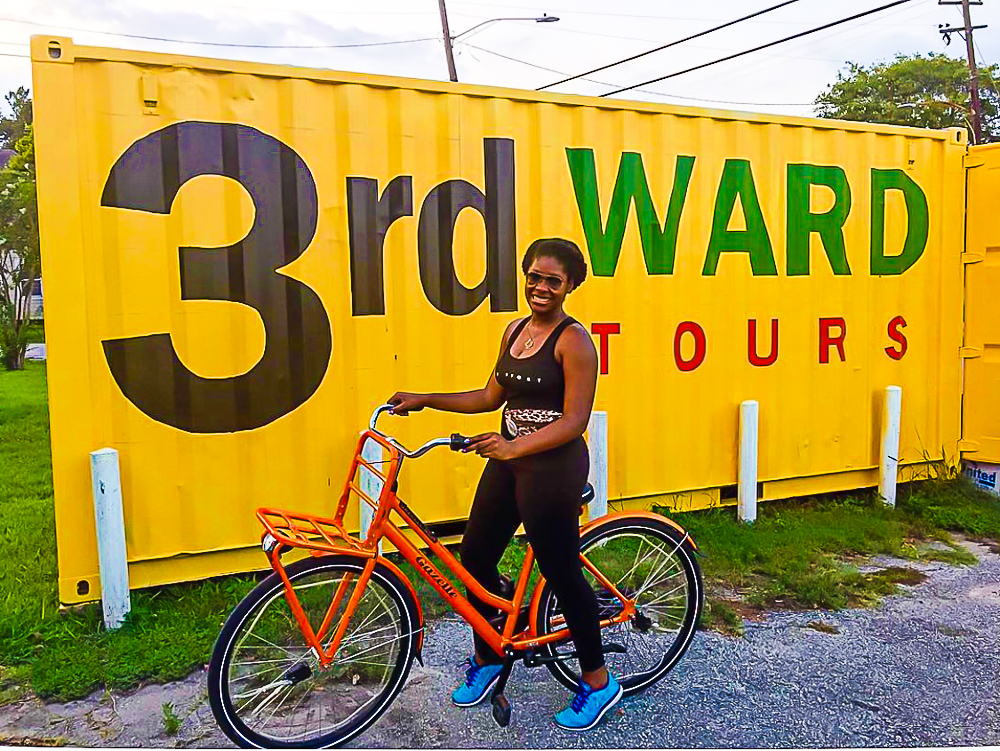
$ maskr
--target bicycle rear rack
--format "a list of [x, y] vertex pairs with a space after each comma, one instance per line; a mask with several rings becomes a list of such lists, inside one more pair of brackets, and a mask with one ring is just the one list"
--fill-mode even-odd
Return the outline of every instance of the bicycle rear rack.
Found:
[[303, 513], [271, 508], [259, 508], [256, 515], [266, 531], [278, 544], [293, 548], [307, 548], [314, 556], [333, 553], [347, 553], [368, 558], [374, 557], [375, 552], [365, 547], [362, 542], [348, 534], [341, 523], [337, 520]]

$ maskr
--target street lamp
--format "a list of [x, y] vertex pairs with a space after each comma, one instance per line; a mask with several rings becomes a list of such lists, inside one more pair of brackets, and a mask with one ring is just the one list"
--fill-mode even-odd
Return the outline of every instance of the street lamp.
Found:
[[460, 38], [483, 26], [497, 22], [504, 21], [533, 21], [537, 23], [550, 23], [560, 21], [559, 17], [550, 16], [544, 13], [542, 17], [502, 17], [490, 19], [477, 24], [462, 32], [451, 37], [452, 42]]
[[533, 21], [537, 23], [550, 23], [559, 21], [559, 17], [544, 15], [540, 17], [501, 17], [485, 20], [456, 35], [451, 35], [448, 23], [445, 0], [439, 0], [439, 4], [446, 56], [449, 72], [449, 77], [452, 82], [458, 81], [454, 59], [452, 43], [462, 37], [485, 25], [503, 21]]

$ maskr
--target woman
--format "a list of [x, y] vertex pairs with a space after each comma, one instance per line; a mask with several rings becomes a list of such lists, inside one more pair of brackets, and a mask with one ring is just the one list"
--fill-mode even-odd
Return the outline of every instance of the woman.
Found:
[[[576, 647], [583, 676], [575, 698], [554, 720], [566, 730], [589, 730], [621, 697], [622, 689], [604, 665], [596, 596], [583, 575], [579, 554], [579, 509], [590, 461], [583, 437], [593, 405], [597, 376], [597, 354], [587, 330], [562, 310], [567, 296], [586, 280], [587, 266], [579, 247], [564, 239], [539, 239], [529, 247], [521, 264], [525, 275], [525, 296], [532, 315], [511, 323], [504, 333], [498, 361], [485, 387], [476, 391], [441, 394], [396, 393], [390, 400], [395, 415], [428, 408], [460, 413], [486, 413], [505, 405], [500, 433], [491, 432], [474, 436], [466, 449], [488, 458], [472, 506], [461, 549], [462, 565], [491, 592], [500, 593], [500, 578], [496, 566], [519, 524], [523, 523], [541, 571], [557, 595]], [[484, 700], [500, 674], [502, 658], [477, 636], [465, 680], [451, 696], [457, 706], [472, 706]], [[499, 613], [469, 594], [469, 600], [488, 619]]]

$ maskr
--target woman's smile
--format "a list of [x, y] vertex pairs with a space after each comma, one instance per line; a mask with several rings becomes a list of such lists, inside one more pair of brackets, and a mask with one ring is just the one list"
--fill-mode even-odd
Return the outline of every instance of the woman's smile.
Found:
[[548, 312], [551, 307], [560, 308], [568, 291], [566, 270], [558, 260], [545, 256], [539, 256], [534, 261], [525, 278], [525, 295], [531, 309], [540, 312]]

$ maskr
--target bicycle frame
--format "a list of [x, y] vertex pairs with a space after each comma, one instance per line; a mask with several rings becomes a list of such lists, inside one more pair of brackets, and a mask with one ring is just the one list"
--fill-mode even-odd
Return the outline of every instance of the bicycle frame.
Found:
[[[260, 508], [256, 514], [265, 528], [264, 547], [273, 568], [283, 581], [289, 606], [303, 635], [324, 668], [333, 661], [345, 632], [377, 563], [390, 563], [379, 555], [378, 542], [387, 538], [400, 553], [438, 593], [498, 654], [510, 654], [569, 639], [566, 625], [543, 636], [535, 632], [538, 602], [543, 580], [536, 582], [527, 628], [515, 635], [517, 620], [526, 596], [534, 557], [529, 545], [511, 600], [489, 593], [458, 561], [405, 503], [397, 497], [398, 477], [404, 457], [398, 443], [370, 428], [361, 434], [333, 519], [269, 508]], [[349, 594], [354, 575], [348, 575], [340, 582], [319, 629], [312, 628], [280, 560], [281, 553], [292, 547], [309, 549], [312, 555], [343, 554], [368, 559]], [[428, 558], [427, 553], [412, 542], [389, 515], [394, 513], [413, 531], [429, 552], [438, 557], [455, 577], [479, 599], [507, 614], [502, 630], [498, 632]], [[347, 534], [342, 523], [353, 496], [375, 509], [368, 536], [362, 541]], [[617, 616], [600, 621], [601, 628], [628, 621], [634, 613], [634, 602], [625, 596], [581, 553], [582, 565], [622, 602], [624, 608]], [[385, 472], [362, 457], [362, 450], [368, 440], [378, 442], [387, 458], [379, 464], [389, 467]], [[363, 491], [358, 480], [361, 469], [373, 474], [383, 483], [379, 497], [375, 500]], [[323, 643], [346, 596], [347, 601], [342, 615], [325, 649]], [[396, 568], [396, 572], [408, 584], [404, 576]]]

